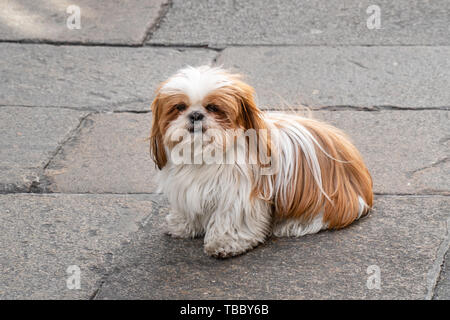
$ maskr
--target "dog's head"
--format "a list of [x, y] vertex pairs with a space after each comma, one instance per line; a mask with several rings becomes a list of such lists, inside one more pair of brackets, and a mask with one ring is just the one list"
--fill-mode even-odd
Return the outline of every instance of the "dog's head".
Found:
[[[153, 159], [160, 170], [166, 165], [168, 158], [167, 152], [180, 142], [180, 138], [186, 133], [192, 137], [199, 133], [210, 132], [219, 132], [226, 136], [227, 131], [240, 129], [244, 130], [253, 129], [257, 131], [264, 128], [264, 122], [260, 111], [254, 103], [254, 89], [242, 81], [240, 75], [231, 73], [221, 68], [205, 66], [199, 67], [188, 67], [181, 70], [160, 85], [156, 92], [156, 96], [152, 104], [152, 126], [150, 138], [150, 148]], [[213, 139], [209, 142], [220, 144], [218, 139]]]

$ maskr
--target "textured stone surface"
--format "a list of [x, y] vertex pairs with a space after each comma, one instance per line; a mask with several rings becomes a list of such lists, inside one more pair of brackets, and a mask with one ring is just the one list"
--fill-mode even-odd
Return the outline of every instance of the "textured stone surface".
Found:
[[65, 106], [80, 109], [92, 109], [100, 111], [113, 110], [148, 110], [157, 85], [177, 70], [189, 64], [195, 65], [210, 64], [216, 55], [215, 51], [195, 49], [182, 50], [159, 48], [135, 48], [29, 45], [8, 44], [2, 43], [0, 47], [0, 55], [9, 58], [0, 60], [0, 71], [3, 83], [0, 87], [0, 105]]
[[38, 109], [21, 107], [0, 107], [0, 193], [13, 192], [26, 192], [33, 188], [38, 189], [46, 187], [46, 181], [42, 180], [42, 172], [44, 167], [48, 162], [56, 151], [59, 145], [68, 138], [73, 130], [78, 126], [81, 118], [85, 113], [71, 110], [43, 108]]
[[[410, 45], [414, 44], [425, 45], [448, 45], [450, 41], [449, 36], [448, 13], [450, 9], [450, 3], [442, 1], [400, 0], [395, 1], [381, 0], [375, 2], [370, 0], [356, 0], [349, 1], [333, 0], [329, 1], [315, 0], [306, 1], [238, 0], [217, 1], [197, 0], [174, 0], [171, 8], [149, 43], [168, 44], [208, 45], [221, 47], [234, 44], [243, 45], [262, 44], [279, 45], [283, 44], [308, 45], [355, 45], [390, 45], [395, 44]], [[368, 30], [367, 21], [372, 12], [367, 13], [368, 6], [379, 5], [381, 16], [381, 29]]]
[[107, 192], [120, 193], [149, 193], [155, 191], [155, 165], [150, 159], [148, 138], [151, 125], [151, 114], [143, 114], [114, 113], [116, 114], [96, 114], [89, 117], [82, 123], [79, 135], [65, 144], [61, 151], [52, 161], [45, 172], [48, 180], [52, 182], [50, 190], [57, 192], [80, 193], [103, 193]]
[[[117, 258], [113, 251], [131, 240], [130, 235], [138, 231], [158, 210], [157, 198], [147, 195], [122, 196], [116, 195], [11, 195], [0, 195], [0, 269], [0, 299], [87, 299], [94, 295], [103, 277]], [[77, 265], [81, 272], [80, 290], [68, 290], [66, 283], [69, 275], [66, 271], [70, 265]]]
[[[3, 0], [0, 4], [0, 40], [69, 42], [82, 43], [100, 43], [133, 45], [143, 43], [148, 31], [157, 22], [160, 14], [165, 11], [166, 0], [133, 0], [124, 2], [119, 0], [100, 1], [90, 0], [77, 0], [76, 2], [47, 0]], [[80, 9], [80, 29], [69, 29], [66, 22], [73, 12], [67, 13], [67, 8], [71, 5], [77, 5]]]
[[[118, 298], [135, 299], [212, 299], [217, 298], [276, 299], [422, 299], [431, 293], [438, 273], [431, 267], [435, 264], [441, 242], [448, 236], [446, 223], [449, 213], [447, 209], [450, 203], [448, 197], [377, 197], [374, 213], [347, 228], [337, 231], [328, 231], [295, 239], [282, 238], [269, 240], [266, 244], [243, 256], [226, 260], [217, 260], [208, 257], [202, 252], [202, 239], [190, 240], [173, 239], [163, 234], [162, 210], [152, 217], [142, 231], [137, 234], [132, 243], [121, 248], [117, 262], [118, 270], [108, 277], [97, 295], [97, 299], [114, 299]], [[367, 288], [367, 267], [377, 265], [381, 272], [381, 290]]]
[[[372, 112], [350, 111], [319, 111], [313, 113], [313, 117], [324, 120], [346, 131], [361, 152], [374, 179], [374, 190], [378, 193], [409, 193], [416, 194], [427, 193], [450, 194], [450, 188], [448, 176], [449, 168], [448, 154], [450, 150], [448, 133], [449, 111], [386, 111]], [[147, 137], [151, 126], [151, 114], [132, 114], [120, 113], [118, 114], [99, 114], [88, 117], [83, 124], [77, 138], [66, 143], [60, 152], [49, 165], [45, 173], [48, 180], [52, 182], [50, 189], [57, 192], [89, 192], [93, 193], [114, 192], [118, 193], [139, 192], [154, 192], [156, 183], [155, 168], [149, 157]]]
[[[132, 0], [126, 1], [0, 0], [0, 289], [0, 299], [128, 299], [211, 298], [268, 299], [450, 299], [450, 170], [449, 153], [450, 72], [449, 1], [409, 0], [310, 0], [306, 1], [236, 0]], [[371, 215], [341, 231], [325, 232], [296, 239], [273, 239], [246, 255], [228, 260], [215, 260], [203, 254], [203, 239], [188, 240], [172, 239], [165, 235], [164, 217], [169, 209], [166, 199], [155, 192], [157, 179], [147, 148], [151, 116], [148, 112], [156, 86], [181, 67], [214, 63], [242, 73], [258, 94], [258, 105], [266, 109], [303, 109], [301, 104], [317, 110], [312, 116], [330, 122], [348, 133], [364, 157], [374, 179], [375, 209]], [[81, 30], [68, 30], [66, 23], [68, 5], [81, 7]], [[367, 29], [368, 6], [377, 4], [381, 10], [381, 30]], [[81, 270], [81, 290], [67, 289], [68, 266], [77, 265]], [[381, 270], [381, 289], [367, 289], [368, 267], [376, 265]], [[23, 192], [59, 192], [55, 194], [27, 194]]]
[[282, 47], [248, 47], [244, 48], [229, 48], [224, 50], [218, 59], [218, 63], [244, 74], [249, 83], [255, 87], [260, 104], [267, 107], [282, 107], [301, 104], [314, 107], [346, 105], [367, 107], [384, 105], [411, 108], [450, 107], [450, 58], [450, 48], [445, 47]]

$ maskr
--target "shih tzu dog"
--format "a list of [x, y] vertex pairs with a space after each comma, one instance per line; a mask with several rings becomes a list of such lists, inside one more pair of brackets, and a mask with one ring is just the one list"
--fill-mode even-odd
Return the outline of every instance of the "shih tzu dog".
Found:
[[293, 114], [263, 112], [255, 105], [253, 88], [242, 81], [240, 76], [218, 67], [186, 67], [161, 84], [152, 105], [152, 126], [150, 140], [151, 155], [159, 170], [158, 183], [169, 200], [172, 209], [166, 218], [169, 234], [174, 237], [191, 238], [204, 235], [204, 250], [208, 255], [223, 258], [242, 254], [263, 242], [270, 235], [296, 237], [317, 232], [321, 230], [343, 228], [369, 212], [373, 202], [372, 180], [360, 154], [343, 132], [327, 124]]

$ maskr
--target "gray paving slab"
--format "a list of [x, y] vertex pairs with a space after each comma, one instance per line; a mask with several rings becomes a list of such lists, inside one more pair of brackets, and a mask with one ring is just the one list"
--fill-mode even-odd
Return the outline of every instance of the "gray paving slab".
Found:
[[269, 107], [285, 108], [301, 104], [317, 108], [325, 106], [337, 106], [344, 105], [368, 107], [377, 106], [392, 106], [406, 108], [450, 108], [450, 54], [450, 47], [328, 47], [314, 47], [238, 47], [225, 49], [217, 60], [219, 64], [245, 75], [248, 82], [255, 87], [260, 104]]
[[[141, 195], [41, 195], [9, 194], [0, 196], [0, 266], [2, 271], [0, 275], [0, 299], [88, 299], [94, 295], [104, 276], [110, 269], [116, 259], [115, 250], [129, 242], [132, 234], [136, 232], [153, 216], [153, 212], [158, 210], [160, 200], [156, 196]], [[80, 289], [68, 289], [67, 282], [73, 274], [67, 272], [68, 266], [78, 266], [80, 270]]]
[[[449, 111], [438, 111], [379, 111], [375, 112], [353, 111], [316, 111], [311, 116], [331, 123], [347, 132], [361, 152], [374, 179], [374, 189], [376, 193], [429, 194], [450, 194], [450, 186], [448, 177], [449, 167], [449, 136], [448, 131]], [[49, 165], [45, 172], [46, 178], [50, 183], [49, 189], [55, 192], [83, 192], [96, 193], [113, 192], [117, 193], [140, 192], [156, 192], [155, 168], [149, 157], [148, 141], [144, 140], [148, 137], [152, 114], [136, 114], [116, 113], [114, 114], [98, 114], [88, 117], [82, 125], [77, 138], [67, 142]]]
[[[137, 45], [143, 42], [149, 30], [157, 23], [160, 16], [167, 8], [168, 0], [133, 0], [125, 2], [118, 0], [107, 1], [79, 0], [75, 2], [55, 0], [5, 0], [0, 3], [0, 40], [46, 42], [44, 41], [59, 42], [88, 43], [104, 44]], [[67, 11], [70, 5], [77, 5], [80, 10], [80, 29], [69, 29], [66, 23], [73, 24], [72, 19], [73, 11]]]
[[154, 91], [159, 83], [165, 80], [178, 69], [189, 64], [196, 65], [209, 64], [217, 54], [216, 51], [197, 49], [137, 48], [36, 45], [25, 45], [2, 43], [0, 47], [0, 55], [9, 59], [0, 59], [0, 71], [3, 83], [0, 87], [0, 105], [61, 106], [79, 109], [89, 109], [98, 111], [121, 110], [149, 110]]
[[[449, 198], [439, 196], [429, 197], [376, 197], [375, 210], [372, 214], [347, 228], [337, 231], [327, 231], [299, 238], [272, 238], [266, 244], [243, 256], [226, 260], [218, 260], [205, 256], [202, 250], [202, 239], [191, 240], [173, 239], [163, 234], [163, 210], [152, 216], [141, 232], [136, 233], [134, 241], [118, 250], [117, 271], [110, 274], [99, 291], [96, 299], [392, 299], [427, 299], [432, 293], [439, 270], [432, 267], [442, 262], [438, 253], [442, 242], [448, 238], [447, 226]], [[367, 282], [374, 271], [367, 272], [369, 266], [378, 266], [380, 271], [380, 289], [368, 289]]]
[[444, 262], [442, 266], [442, 271], [441, 273], [435, 289], [433, 299], [438, 300], [450, 300], [450, 255], [447, 251]]
[[0, 147], [0, 193], [15, 192], [27, 192], [31, 190], [42, 190], [46, 188], [46, 182], [42, 173], [45, 166], [57, 150], [60, 144], [64, 142], [77, 127], [81, 119], [86, 113], [72, 110], [47, 108], [4, 107], [0, 107]]
[[79, 135], [67, 142], [45, 171], [46, 177], [51, 183], [49, 189], [54, 192], [79, 193], [150, 193], [156, 190], [155, 166], [150, 158], [148, 137], [150, 133], [151, 123], [151, 114], [116, 113], [114, 114], [96, 114], [89, 117], [83, 122]]
[[[275, 45], [418, 45], [450, 45], [448, 18], [450, 3], [446, 1], [399, 0], [395, 1], [381, 0], [375, 2], [370, 0], [334, 0], [330, 1], [312, 0], [308, 1], [236, 0], [216, 1], [198, 0], [174, 0], [172, 6], [160, 26], [148, 42], [152, 44], [166, 44], [209, 45], [215, 47], [224, 47], [228, 45], [250, 45], [254, 44]], [[367, 21], [374, 11], [367, 11], [371, 5], [377, 5], [380, 10], [380, 29], [369, 29]]]

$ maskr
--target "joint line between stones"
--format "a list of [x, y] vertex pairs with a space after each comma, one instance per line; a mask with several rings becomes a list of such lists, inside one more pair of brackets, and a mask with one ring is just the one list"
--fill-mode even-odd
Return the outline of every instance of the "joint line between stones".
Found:
[[448, 251], [450, 247], [450, 218], [448, 218], [446, 222], [446, 235], [444, 239], [441, 243], [439, 247], [437, 252], [435, 261], [434, 261], [433, 265], [429, 271], [427, 277], [427, 293], [425, 297], [426, 300], [430, 300], [434, 298], [436, 289], [437, 288], [445, 260], [445, 256]]
[[168, 2], [162, 4], [157, 17], [154, 22], [150, 23], [150, 25], [146, 28], [141, 45], [144, 46], [147, 41], [151, 38], [155, 31], [157, 31], [159, 27], [163, 21], [173, 4], [172, 0], [168, 0]]

